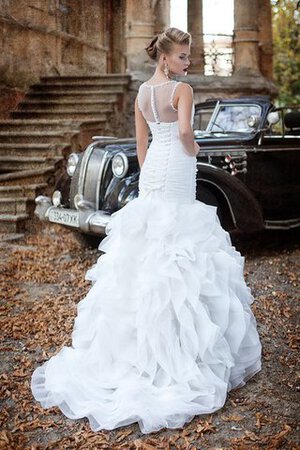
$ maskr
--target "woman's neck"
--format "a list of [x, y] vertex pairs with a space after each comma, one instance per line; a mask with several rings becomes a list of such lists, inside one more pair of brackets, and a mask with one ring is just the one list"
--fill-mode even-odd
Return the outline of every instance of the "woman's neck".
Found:
[[172, 81], [173, 79], [173, 74], [169, 73], [169, 74], [167, 77], [164, 73], [160, 68], [157, 68], [154, 73], [152, 77], [151, 77], [149, 81], [161, 82], [162, 83], [168, 81]]

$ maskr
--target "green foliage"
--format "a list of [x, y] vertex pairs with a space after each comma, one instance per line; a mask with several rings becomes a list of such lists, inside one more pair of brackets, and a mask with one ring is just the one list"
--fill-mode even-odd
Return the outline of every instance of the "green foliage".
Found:
[[274, 56], [274, 75], [275, 81], [279, 88], [279, 95], [278, 100], [279, 104], [291, 105], [300, 104], [300, 0], [271, 0], [273, 15], [273, 34]]

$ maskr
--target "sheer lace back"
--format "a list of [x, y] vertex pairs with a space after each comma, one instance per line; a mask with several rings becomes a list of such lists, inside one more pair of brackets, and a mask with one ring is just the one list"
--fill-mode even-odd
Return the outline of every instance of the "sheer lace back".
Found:
[[138, 106], [144, 117], [147, 122], [166, 123], [176, 122], [178, 119], [178, 112], [173, 103], [176, 89], [181, 82], [175, 80], [171, 80], [160, 84], [153, 85], [145, 83], [141, 84], [138, 93]]

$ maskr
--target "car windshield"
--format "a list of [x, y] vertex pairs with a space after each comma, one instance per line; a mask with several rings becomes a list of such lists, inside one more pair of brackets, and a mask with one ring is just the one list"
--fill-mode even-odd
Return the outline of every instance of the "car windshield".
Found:
[[252, 132], [256, 130], [259, 124], [261, 115], [261, 109], [259, 105], [245, 105], [220, 105], [216, 111], [213, 115], [209, 124], [208, 123], [207, 131], [213, 132], [224, 133], [229, 133], [240, 132], [245, 133]]

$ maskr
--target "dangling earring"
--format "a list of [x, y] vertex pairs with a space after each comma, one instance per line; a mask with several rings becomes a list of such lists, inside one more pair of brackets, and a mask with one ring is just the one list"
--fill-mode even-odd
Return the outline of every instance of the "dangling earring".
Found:
[[169, 70], [167, 65], [165, 62], [164, 66], [164, 70], [163, 68], [165, 74], [168, 80], [169, 78]]

